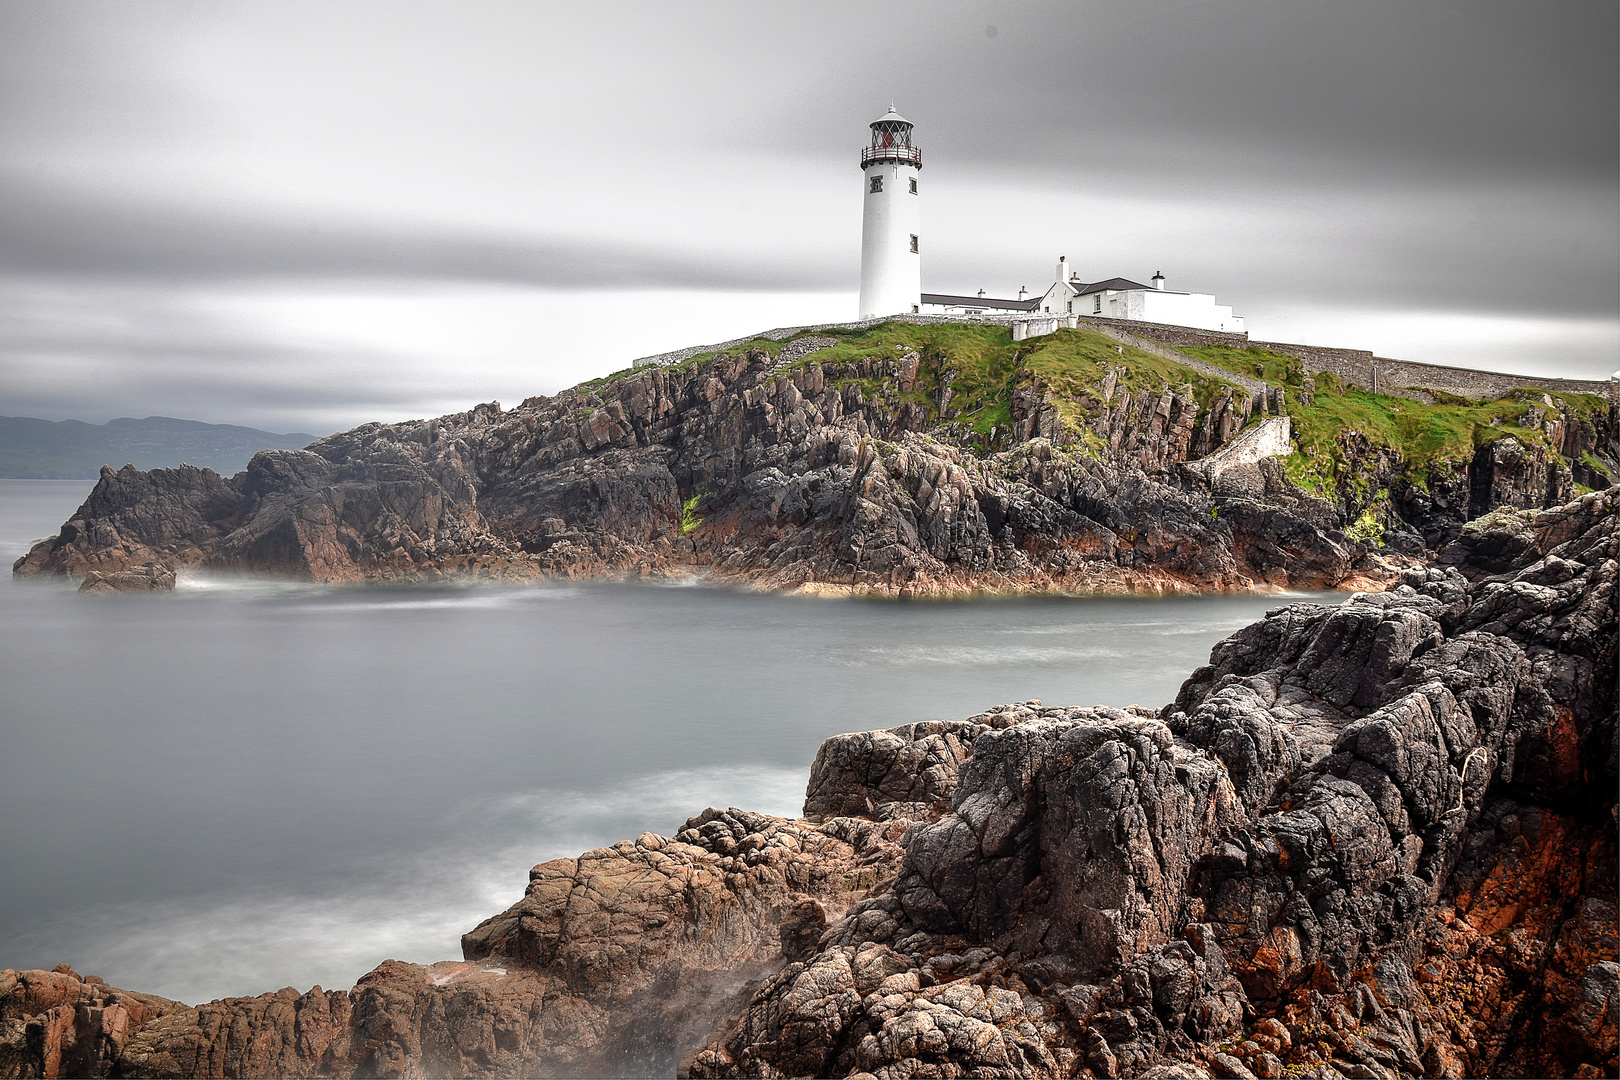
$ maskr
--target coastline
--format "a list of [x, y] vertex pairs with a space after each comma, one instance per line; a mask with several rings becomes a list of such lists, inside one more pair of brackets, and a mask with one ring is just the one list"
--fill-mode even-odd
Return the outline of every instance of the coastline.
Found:
[[678, 1062], [683, 1076], [916, 1074], [920, 1068], [999, 1075], [1249, 1076], [1390, 1070], [1436, 1075], [1587, 1075], [1614, 1065], [1613, 995], [1615, 679], [1620, 488], [1538, 514], [1532, 545], [1497, 565], [1503, 533], [1472, 535], [1444, 569], [1408, 568], [1395, 588], [1330, 605], [1288, 604], [1222, 641], [1164, 710], [1007, 704], [972, 717], [833, 736], [817, 752], [798, 819], [709, 807], [668, 837], [652, 833], [534, 867], [525, 899], [465, 934], [462, 960], [422, 966], [386, 961], [349, 991], [293, 990], [191, 1006], [114, 989], [68, 970], [0, 974], [0, 1010], [13, 1017], [4, 1059], [39, 1075], [654, 1075]]

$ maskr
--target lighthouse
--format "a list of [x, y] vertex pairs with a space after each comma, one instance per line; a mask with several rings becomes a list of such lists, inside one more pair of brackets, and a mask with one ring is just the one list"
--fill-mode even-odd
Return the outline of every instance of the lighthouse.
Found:
[[859, 310], [862, 318], [917, 312], [921, 303], [919, 185], [920, 151], [912, 142], [913, 125], [895, 112], [892, 103], [888, 112], [870, 124], [871, 141], [862, 151], [863, 221], [861, 279]]

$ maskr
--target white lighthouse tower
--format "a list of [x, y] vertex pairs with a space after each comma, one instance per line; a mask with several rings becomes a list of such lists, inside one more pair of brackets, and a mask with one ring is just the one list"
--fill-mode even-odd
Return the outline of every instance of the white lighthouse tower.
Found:
[[871, 141], [861, 154], [864, 208], [863, 213], [862, 260], [859, 318], [918, 312], [921, 296], [919, 237], [920, 224], [918, 178], [921, 166], [920, 150], [911, 143], [913, 125], [895, 112], [892, 103], [889, 111], [871, 124]]

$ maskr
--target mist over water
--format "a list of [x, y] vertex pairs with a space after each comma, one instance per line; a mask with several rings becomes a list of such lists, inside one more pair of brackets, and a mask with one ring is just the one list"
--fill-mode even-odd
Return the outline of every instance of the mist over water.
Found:
[[[192, 1001], [292, 987], [343, 987], [387, 957], [423, 963], [459, 957], [459, 935], [521, 897], [531, 865], [652, 830], [668, 834], [708, 804], [796, 815], [816, 748], [828, 735], [931, 718], [965, 717], [1000, 702], [1039, 698], [1051, 704], [1163, 705], [1219, 639], [1285, 601], [1274, 596], [895, 603], [809, 600], [714, 589], [627, 585], [330, 588], [222, 577], [188, 577], [173, 595], [80, 598], [67, 586], [7, 578], [0, 596], [0, 968], [50, 967], [63, 962], [117, 985]], [[90, 490], [81, 482], [0, 481], [0, 546], [8, 562], [62, 523]]]

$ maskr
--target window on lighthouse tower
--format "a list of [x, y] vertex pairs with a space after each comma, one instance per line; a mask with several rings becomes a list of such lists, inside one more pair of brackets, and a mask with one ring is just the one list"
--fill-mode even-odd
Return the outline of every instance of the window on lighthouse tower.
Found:
[[883, 189], [881, 176], [873, 176], [870, 178], [869, 193], [880, 193]]
[[909, 181], [909, 193], [914, 194], [918, 194], [918, 180], [912, 177]]

